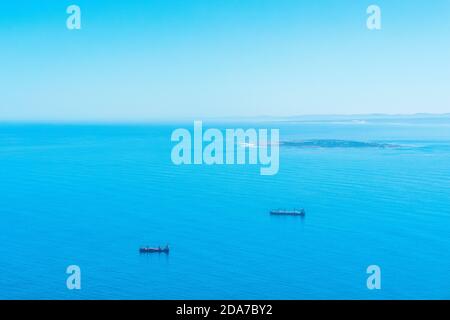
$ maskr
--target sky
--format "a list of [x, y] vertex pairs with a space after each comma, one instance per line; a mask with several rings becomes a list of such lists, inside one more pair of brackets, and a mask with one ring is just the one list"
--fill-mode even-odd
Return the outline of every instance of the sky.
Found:
[[[0, 121], [135, 121], [161, 119], [224, 117], [289, 116], [317, 114], [357, 114], [378, 113], [401, 114], [450, 112], [450, 0], [317, 0], [313, 1], [291, 0], [139, 0], [117, 1], [86, 0], [1, 0], [0, 5]], [[66, 8], [74, 3], [81, 8], [81, 30], [69, 30], [66, 26]], [[367, 6], [375, 4], [381, 8], [382, 30], [367, 30]]]

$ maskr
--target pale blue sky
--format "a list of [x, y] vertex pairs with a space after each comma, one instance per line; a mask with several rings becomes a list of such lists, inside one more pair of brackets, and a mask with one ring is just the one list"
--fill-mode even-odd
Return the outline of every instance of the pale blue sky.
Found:
[[[450, 112], [450, 0], [396, 0], [384, 1], [340, 0], [199, 0], [87, 1], [17, 0], [0, 2], [0, 120], [54, 121], [107, 120], [116, 121], [237, 116], [324, 114]], [[382, 8], [382, 31], [369, 31], [366, 27], [366, 7], [376, 3]], [[80, 5], [82, 13], [82, 30], [71, 31], [66, 28], [66, 7], [71, 4]]]

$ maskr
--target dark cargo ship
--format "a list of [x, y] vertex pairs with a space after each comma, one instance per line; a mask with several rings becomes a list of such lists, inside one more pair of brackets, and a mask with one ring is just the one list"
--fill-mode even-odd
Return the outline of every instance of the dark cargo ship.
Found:
[[140, 253], [164, 253], [168, 254], [169, 252], [169, 246], [167, 245], [164, 247], [159, 247], [161, 246], [155, 247], [141, 247], [139, 250]]
[[299, 210], [298, 209], [290, 210], [271, 210], [270, 213], [271, 215], [290, 216], [305, 216], [305, 211], [303, 208]]

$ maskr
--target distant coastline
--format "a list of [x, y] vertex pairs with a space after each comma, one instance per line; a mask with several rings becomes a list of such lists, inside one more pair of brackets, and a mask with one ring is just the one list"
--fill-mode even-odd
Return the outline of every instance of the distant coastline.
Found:
[[201, 119], [202, 121], [215, 123], [226, 122], [248, 123], [261, 122], [305, 123], [326, 122], [332, 122], [346, 124], [364, 124], [369, 121], [378, 122], [393, 120], [415, 121], [426, 120], [450, 121], [450, 113], [425, 113], [403, 114], [394, 114], [372, 113], [370, 114], [332, 114], [316, 115], [312, 114], [308, 115], [276, 116], [260, 115], [262, 116], [234, 116], [212, 117], [204, 116], [200, 117], [184, 116], [179, 116], [159, 118], [147, 118], [143, 117], [138, 119], [130, 118], [128, 119], [123, 117], [119, 119], [114, 118], [94, 119], [47, 119], [0, 119], [0, 124], [23, 124], [74, 125], [84, 124], [87, 125], [142, 125], [155, 123], [162, 124], [183, 123], [190, 122]]
[[247, 121], [251, 122], [256, 121], [269, 121], [292, 122], [314, 122], [321, 121], [319, 122], [336, 121], [353, 121], [376, 120], [388, 120], [392, 119], [399, 120], [440, 119], [446, 119], [450, 120], [450, 113], [425, 113], [403, 114], [368, 113], [370, 114], [322, 114], [324, 115], [317, 114], [303, 115], [281, 116], [262, 116], [250, 117], [252, 116], [244, 117], [223, 117], [207, 118], [208, 120], [221, 121], [236, 121], [243, 122]]
[[284, 141], [280, 142], [281, 146], [301, 148], [379, 148], [383, 149], [392, 148], [399, 148], [403, 146], [395, 144], [387, 143], [367, 142], [347, 140], [327, 139], [311, 139], [313, 140], [289, 141]]

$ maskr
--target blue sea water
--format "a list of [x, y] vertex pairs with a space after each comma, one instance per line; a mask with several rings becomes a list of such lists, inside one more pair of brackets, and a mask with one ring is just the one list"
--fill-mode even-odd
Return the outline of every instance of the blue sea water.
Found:
[[[254, 126], [280, 128], [281, 140], [325, 139], [386, 142], [406, 146], [402, 148], [304, 148], [280, 147], [280, 172], [274, 176], [260, 176], [258, 166], [175, 166], [170, 159], [172, 129], [180, 127], [192, 128], [192, 123], [133, 125], [74, 125], [0, 124], [0, 298], [5, 299], [390, 299], [450, 299], [450, 122], [432, 120], [421, 122], [286, 122], [209, 124], [221, 128], [250, 127]], [[269, 216], [268, 211], [273, 208], [302, 206], [308, 211], [305, 218]], [[80, 265], [82, 290], [66, 289], [66, 267], [73, 264]], [[368, 290], [366, 268], [373, 264], [381, 266], [382, 290]], [[143, 245], [162, 245], [171, 244], [171, 254], [139, 255], [138, 248]]]

